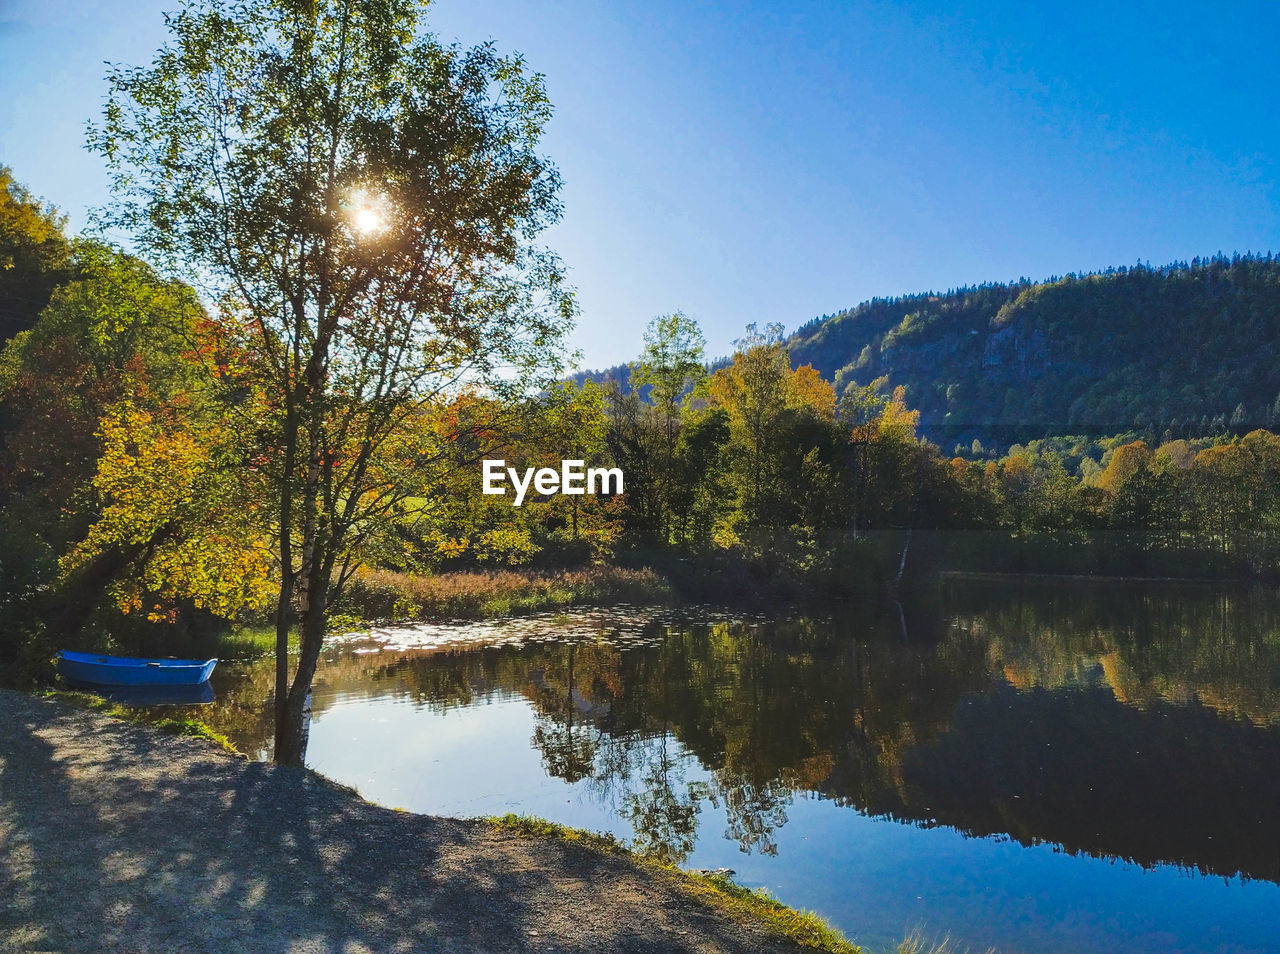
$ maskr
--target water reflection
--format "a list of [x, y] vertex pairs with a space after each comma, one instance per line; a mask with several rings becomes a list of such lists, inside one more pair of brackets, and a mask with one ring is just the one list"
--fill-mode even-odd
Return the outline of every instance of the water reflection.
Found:
[[[314, 718], [323, 727], [329, 707], [394, 696], [438, 714], [501, 700], [524, 699], [533, 711], [532, 745], [546, 773], [613, 807], [638, 845], [678, 862], [687, 858], [713, 814], [743, 851], [772, 855], [796, 794], [811, 794], [872, 816], [1061, 848], [1148, 866], [1166, 863], [1217, 875], [1280, 881], [1280, 627], [1276, 601], [1267, 594], [1049, 587], [1018, 589], [952, 583], [938, 592], [938, 605], [908, 615], [907, 638], [896, 616], [886, 620], [655, 621], [632, 625], [618, 641], [608, 628], [501, 647], [370, 652], [367, 645], [329, 652], [318, 674]], [[224, 672], [212, 720], [242, 748], [265, 755], [269, 740], [270, 662]], [[564, 620], [522, 622], [546, 634]], [[387, 756], [372, 749], [361, 756], [374, 761]]]
[[[197, 685], [163, 685], [106, 687], [100, 686], [85, 686], [80, 690], [100, 696], [110, 701], [132, 707], [157, 707], [198, 706], [210, 703], [215, 699], [215, 693], [208, 681]], [[74, 688], [78, 687], [73, 683], [69, 683]]]

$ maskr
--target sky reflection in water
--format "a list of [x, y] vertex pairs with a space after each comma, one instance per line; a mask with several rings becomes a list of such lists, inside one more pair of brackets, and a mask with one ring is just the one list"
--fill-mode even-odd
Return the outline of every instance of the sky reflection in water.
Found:
[[[1019, 589], [953, 582], [900, 618], [772, 621], [703, 613], [652, 619], [632, 608], [585, 618], [545, 617], [502, 627], [428, 628], [349, 643], [328, 653], [317, 676], [309, 764], [379, 803], [421, 812], [469, 816], [518, 812], [609, 832], [691, 867], [733, 867], [744, 884], [764, 886], [787, 903], [818, 910], [861, 942], [881, 950], [915, 927], [1006, 951], [1280, 951], [1280, 603], [1267, 594], [1109, 587]], [[266, 747], [271, 663], [222, 668], [212, 720], [249, 752]]]

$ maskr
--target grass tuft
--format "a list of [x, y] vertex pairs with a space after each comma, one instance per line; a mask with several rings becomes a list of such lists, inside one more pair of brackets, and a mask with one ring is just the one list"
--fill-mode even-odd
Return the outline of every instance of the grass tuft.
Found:
[[[932, 939], [925, 938], [921, 930], [916, 929], [898, 944], [895, 954], [971, 954], [969, 947], [961, 947], [947, 934], [937, 936]], [[984, 954], [996, 954], [996, 949], [992, 947], [985, 949]]]
[[[274, 655], [276, 650], [276, 628], [263, 625], [236, 629], [218, 636], [210, 654], [222, 660], [252, 660]], [[296, 632], [290, 635], [290, 647], [296, 646], [298, 639]]]
[[202, 721], [188, 718], [180, 719], [162, 718], [153, 721], [141, 719], [135, 720], [145, 722], [171, 734], [191, 736], [208, 740], [231, 754], [239, 754], [239, 752], [226, 736], [214, 730]]
[[725, 874], [700, 874], [681, 871], [681, 875], [691, 883], [693, 893], [720, 907], [764, 921], [777, 933], [805, 947], [831, 954], [863, 954], [862, 949], [848, 941], [841, 933], [818, 914], [804, 909], [797, 910], [779, 902], [762, 889], [751, 889], [738, 884]]
[[502, 816], [495, 816], [482, 819], [501, 831], [523, 837], [550, 839], [583, 846], [611, 855], [627, 855], [632, 853], [611, 834], [592, 832], [558, 824], [535, 816], [519, 815], [509, 813]]

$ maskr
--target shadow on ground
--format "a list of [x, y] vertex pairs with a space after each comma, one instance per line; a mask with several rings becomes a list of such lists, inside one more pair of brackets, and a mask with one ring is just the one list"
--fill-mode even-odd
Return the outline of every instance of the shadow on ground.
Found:
[[18, 951], [175, 952], [216, 951], [222, 954], [354, 954], [358, 952], [601, 952], [744, 952], [794, 950], [751, 925], [730, 920], [679, 892], [666, 875], [577, 846], [507, 836], [482, 823], [410, 815], [374, 806], [311, 773], [226, 757], [201, 740], [169, 735], [46, 700], [0, 691], [0, 949]]

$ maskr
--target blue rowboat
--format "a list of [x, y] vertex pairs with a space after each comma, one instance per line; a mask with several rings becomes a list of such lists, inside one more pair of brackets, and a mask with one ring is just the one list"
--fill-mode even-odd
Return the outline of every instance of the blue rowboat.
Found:
[[89, 687], [188, 686], [194, 686], [206, 682], [214, 670], [217, 659], [199, 660], [140, 658], [60, 651], [57, 657], [58, 671], [67, 682]]

